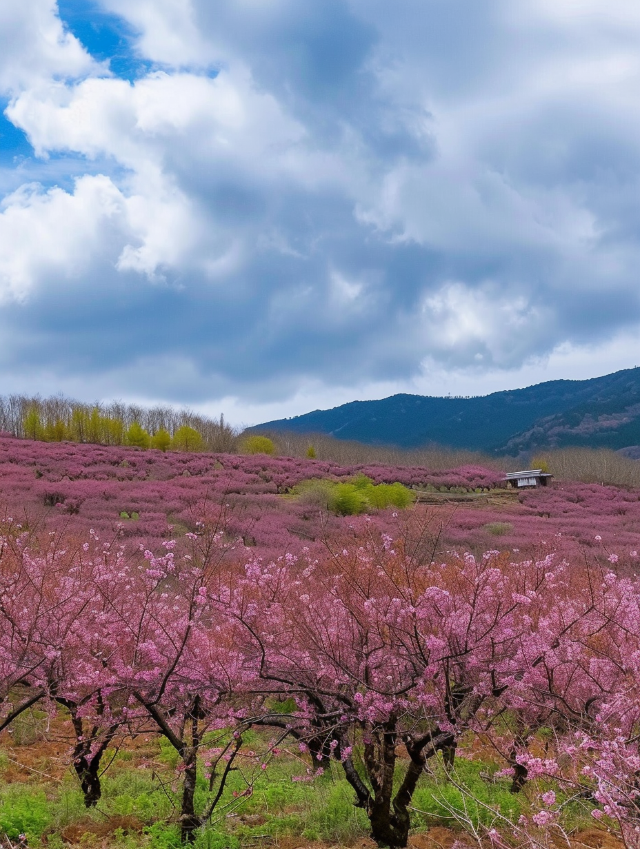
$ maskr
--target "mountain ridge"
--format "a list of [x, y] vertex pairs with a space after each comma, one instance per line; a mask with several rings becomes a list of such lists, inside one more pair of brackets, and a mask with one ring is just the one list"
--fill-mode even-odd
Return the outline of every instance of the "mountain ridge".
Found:
[[640, 445], [640, 368], [636, 367], [585, 380], [552, 380], [520, 389], [503, 390], [483, 396], [461, 397], [422, 396], [403, 393], [372, 401], [352, 401], [328, 410], [317, 410], [295, 417], [267, 422], [249, 429], [255, 431], [319, 433], [370, 444], [415, 448], [432, 445], [502, 454], [517, 454], [544, 448], [577, 446], [621, 449]]

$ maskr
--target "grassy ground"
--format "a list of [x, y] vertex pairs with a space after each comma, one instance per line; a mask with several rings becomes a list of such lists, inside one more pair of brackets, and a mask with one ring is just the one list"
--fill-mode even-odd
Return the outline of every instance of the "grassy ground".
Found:
[[[103, 778], [103, 797], [96, 809], [86, 812], [76, 778], [69, 767], [69, 726], [62, 715], [51, 718], [36, 710], [16, 723], [12, 733], [0, 736], [0, 835], [6, 835], [14, 846], [20, 833], [28, 834], [28, 847], [58, 849], [70, 844], [92, 847], [108, 847], [170, 849], [179, 845], [176, 821], [179, 784], [175, 769], [175, 754], [159, 737], [141, 736], [124, 742], [117, 751], [108, 752], [104, 763], [111, 763]], [[293, 746], [272, 762], [267, 771], [258, 770], [250, 756], [232, 776], [221, 807], [217, 810], [210, 825], [199, 833], [195, 849], [240, 849], [244, 847], [275, 846], [290, 849], [312, 845], [365, 846], [368, 831], [365, 813], [353, 806], [353, 793], [342, 776], [340, 765], [333, 764], [324, 775], [310, 782], [293, 779], [305, 775], [307, 766]], [[502, 826], [498, 814], [515, 821], [527, 808], [526, 794], [511, 795], [507, 778], [490, 779], [498, 766], [480, 751], [473, 760], [459, 757], [453, 779], [437, 761], [416, 792], [413, 802], [413, 832], [439, 834], [440, 845], [465, 836], [464, 828]], [[564, 824], [570, 831], [583, 831], [592, 824], [589, 809], [570, 803], [564, 811]], [[240, 796], [250, 774], [256, 776], [251, 797]], [[259, 749], [259, 737], [246, 743]], [[198, 790], [203, 798], [205, 793], [204, 779]]]

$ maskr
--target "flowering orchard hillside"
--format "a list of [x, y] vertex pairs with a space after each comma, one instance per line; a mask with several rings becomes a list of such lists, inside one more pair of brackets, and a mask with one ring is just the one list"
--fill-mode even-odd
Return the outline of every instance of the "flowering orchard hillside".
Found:
[[[293, 487], [311, 479], [346, 480], [363, 473], [377, 483], [399, 482], [424, 493], [430, 503], [414, 509], [428, 511], [442, 526], [441, 544], [482, 552], [490, 548], [517, 552], [594, 549], [602, 553], [609, 550], [632, 564], [640, 547], [640, 490], [560, 481], [549, 488], [496, 499], [490, 494], [501, 485], [501, 473], [472, 465], [438, 473], [424, 468], [382, 465], [344, 465], [307, 459], [261, 455], [197, 454], [67, 443], [46, 443], [1, 436], [0, 441], [0, 505], [16, 518], [43, 519], [49, 524], [80, 532], [93, 528], [105, 539], [115, 536], [155, 548], [163, 540], [194, 530], [204, 504], [228, 504], [227, 534], [268, 556], [319, 544], [325, 536], [354, 524], [354, 518], [335, 516], [322, 509], [311, 493], [291, 494]], [[392, 511], [372, 512], [372, 520], [384, 529]]]
[[[379, 846], [405, 847], [413, 829], [447, 822], [481, 845], [532, 847], [558, 845], [575, 831], [600, 824], [616, 833], [629, 849], [640, 847], [640, 579], [635, 575], [640, 541], [640, 490], [570, 483], [518, 494], [502, 490], [499, 474], [474, 466], [434, 474], [427, 469], [373, 465], [349, 466], [282, 457], [194, 454], [0, 438], [0, 478], [6, 510], [0, 524], [0, 838], [12, 845], [25, 832], [30, 846], [52, 842], [57, 829], [125, 811], [134, 816], [143, 846], [242, 846], [242, 828], [232, 818], [262, 798], [260, 836], [293, 834], [291, 800], [330, 798], [341, 812], [327, 836], [343, 840], [342, 822], [351, 822], [351, 839], [369, 833]], [[44, 716], [44, 740], [55, 747], [53, 760], [31, 769], [36, 795], [3, 785], [4, 763], [21, 764], [18, 730]], [[141, 785], [126, 769], [139, 745], [153, 752], [142, 802], [117, 796], [118, 775]], [[325, 499], [327, 490], [347, 483], [355, 492], [367, 492], [371, 516], [339, 515]], [[375, 509], [376, 484], [405, 484], [422, 499], [407, 509]], [[276, 798], [288, 799], [279, 821], [271, 819]]]

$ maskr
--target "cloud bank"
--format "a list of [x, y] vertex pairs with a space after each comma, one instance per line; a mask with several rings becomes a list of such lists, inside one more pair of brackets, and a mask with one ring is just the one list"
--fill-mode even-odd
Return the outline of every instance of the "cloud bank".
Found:
[[640, 326], [640, 107], [638, 103], [640, 14], [622, 0], [396, 0], [215, 0], [102, 0], [98, 6], [77, 0], [5, 0], [0, 11], [0, 82], [5, 124], [29, 143], [27, 153], [0, 162], [0, 370], [7, 388], [168, 401], [202, 407], [225, 403], [247, 420], [261, 409], [281, 415], [392, 391], [442, 392], [448, 379], [456, 392], [472, 384], [479, 393], [534, 378], [589, 376], [575, 370], [636, 365], [634, 338]]

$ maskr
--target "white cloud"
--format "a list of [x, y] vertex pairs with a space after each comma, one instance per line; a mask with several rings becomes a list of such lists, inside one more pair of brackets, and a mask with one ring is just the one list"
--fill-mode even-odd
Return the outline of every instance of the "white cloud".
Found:
[[142, 168], [151, 155], [158, 162], [178, 144], [186, 145], [191, 153], [230, 159], [244, 158], [247, 164], [260, 165], [254, 158], [265, 153], [277, 156], [286, 146], [297, 143], [303, 135], [302, 128], [286, 116], [272, 96], [255, 92], [247, 75], [223, 73], [213, 79], [188, 73], [171, 74], [156, 72], [132, 84], [116, 78], [91, 78], [72, 86], [59, 83], [26, 92], [16, 98], [7, 110], [8, 117], [26, 132], [37, 153], [42, 156], [54, 150], [71, 150], [93, 158], [102, 155], [111, 156], [131, 169]]
[[0, 253], [0, 302], [12, 298], [24, 300], [41, 279], [58, 279], [58, 285], [65, 286], [87, 272], [98, 256], [117, 259], [118, 247], [112, 244], [122, 238], [123, 225], [126, 219], [126, 200], [107, 176], [79, 178], [72, 195], [56, 187], [44, 193], [38, 185], [26, 186], [4, 199], [0, 216], [0, 245], [5, 247]]
[[0, 301], [10, 299], [24, 301], [40, 287], [91, 285], [90, 281], [102, 279], [105, 271], [134, 271], [147, 276], [151, 281], [163, 280], [165, 267], [188, 267], [190, 250], [201, 233], [195, 216], [186, 199], [160, 176], [147, 173], [144, 185], [145, 194], [124, 194], [106, 175], [86, 176], [77, 179], [72, 193], [56, 187], [45, 191], [38, 185], [25, 186], [3, 200], [0, 215], [0, 245], [6, 246], [0, 253]]
[[77, 39], [64, 28], [57, 14], [57, 0], [3, 0], [0, 4], [0, 92], [11, 94], [42, 83], [53, 77], [74, 78], [90, 72], [94, 65], [89, 55]]
[[211, 61], [211, 53], [194, 19], [194, 10], [191, 0], [137, 0], [133, 3], [128, 0], [103, 0], [103, 6], [110, 11], [127, 19], [140, 35], [136, 46], [141, 54], [152, 61], [181, 68], [193, 65], [208, 65]]

